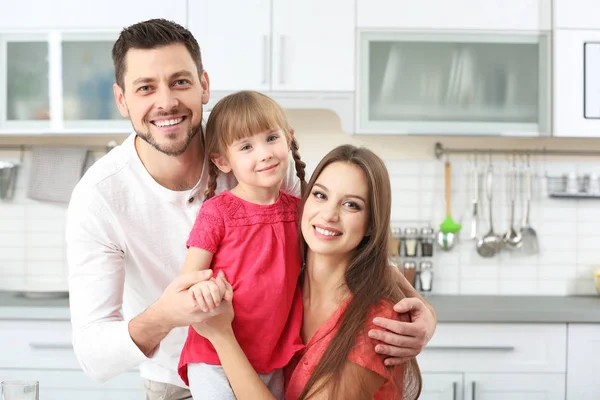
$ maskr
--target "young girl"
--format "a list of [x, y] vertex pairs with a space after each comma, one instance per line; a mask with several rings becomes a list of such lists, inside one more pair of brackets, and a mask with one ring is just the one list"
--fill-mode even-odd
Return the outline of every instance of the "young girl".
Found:
[[[396, 367], [384, 367], [381, 356], [375, 352], [375, 342], [368, 335], [374, 316], [395, 318], [391, 305], [406, 296], [395, 282], [394, 269], [388, 266], [387, 252], [391, 207], [391, 191], [388, 173], [383, 161], [369, 150], [348, 145], [333, 149], [316, 167], [302, 200], [301, 232], [305, 265], [301, 279], [304, 310], [302, 329], [302, 338], [306, 346], [294, 357], [287, 370], [286, 400], [310, 399], [368, 400], [417, 399], [421, 389], [421, 377], [415, 358]], [[199, 327], [198, 331], [214, 344], [238, 400], [254, 400], [273, 399], [272, 395], [258, 379], [236, 341], [230, 325], [233, 314], [230, 309]], [[402, 314], [401, 319], [406, 320], [409, 316]]]
[[[283, 369], [302, 346], [299, 334], [302, 318], [301, 292], [297, 284], [300, 271], [297, 231], [299, 199], [281, 191], [280, 187], [288, 169], [290, 150], [294, 159], [297, 175], [304, 186], [304, 164], [300, 159], [297, 143], [287, 122], [283, 109], [268, 97], [257, 92], [243, 91], [228, 96], [219, 101], [212, 110], [206, 126], [206, 153], [211, 156], [208, 190], [187, 243], [189, 250], [181, 273], [212, 268], [216, 277], [224, 271], [228, 281], [233, 283], [236, 316], [233, 328], [243, 350], [263, 381], [276, 398], [283, 398]], [[191, 326], [179, 361], [179, 375], [190, 388], [193, 398], [222, 399], [235, 399], [216, 352], [210, 342], [199, 336]], [[195, 285], [191, 290], [200, 307], [205, 311], [212, 311], [222, 300], [213, 280]], [[232, 172], [238, 182], [236, 187], [215, 196], [219, 172], [226, 173]]]

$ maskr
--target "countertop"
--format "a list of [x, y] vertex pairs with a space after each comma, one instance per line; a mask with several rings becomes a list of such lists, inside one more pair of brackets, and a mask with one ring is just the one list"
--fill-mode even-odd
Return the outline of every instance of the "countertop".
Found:
[[[503, 296], [431, 295], [426, 299], [435, 307], [439, 323], [451, 322], [522, 323], [600, 323], [600, 296]], [[69, 320], [68, 298], [32, 299], [13, 292], [0, 292], [0, 319], [26, 319]]]

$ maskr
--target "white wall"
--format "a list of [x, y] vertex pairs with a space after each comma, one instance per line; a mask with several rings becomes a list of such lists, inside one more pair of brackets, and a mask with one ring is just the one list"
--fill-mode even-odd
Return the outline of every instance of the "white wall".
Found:
[[[543, 173], [553, 175], [574, 172], [583, 173], [600, 172], [600, 161], [581, 158], [533, 158], [532, 162], [536, 173], [536, 192], [532, 206], [532, 223], [540, 238], [541, 252], [539, 256], [520, 257], [505, 253], [493, 259], [483, 259], [476, 254], [474, 244], [465, 238], [449, 253], [436, 252], [434, 260], [434, 291], [438, 293], [465, 294], [504, 294], [559, 295], [595, 293], [591, 272], [594, 266], [600, 264], [600, 200], [550, 200], [544, 192]], [[350, 136], [340, 131], [338, 119], [333, 113], [314, 111], [290, 111], [290, 121], [300, 141], [301, 152], [311, 171], [325, 153], [336, 145], [350, 143], [369, 147], [385, 159], [391, 174], [393, 190], [393, 223], [404, 227], [415, 224], [407, 221], [417, 219], [437, 227], [444, 217], [443, 163], [433, 157], [433, 145], [438, 140], [448, 147], [489, 148], [600, 148], [600, 140], [413, 137], [366, 137]], [[66, 269], [64, 257], [64, 221], [66, 206], [42, 203], [26, 198], [29, 156], [27, 152], [25, 167], [21, 171], [16, 199], [10, 202], [0, 203], [0, 289], [28, 290], [66, 290]], [[467, 210], [468, 201], [467, 164], [465, 157], [450, 157], [453, 167], [453, 215], [466, 226], [469, 222]], [[496, 171], [494, 219], [496, 231], [503, 234], [507, 228], [508, 210], [506, 178], [507, 157], [494, 157]], [[66, 138], [2, 137], [0, 144], [75, 144], [104, 146], [111, 139], [122, 140], [123, 137], [70, 137]], [[19, 157], [17, 152], [0, 151], [0, 159]], [[480, 232], [487, 232], [489, 226], [482, 219]], [[522, 203], [517, 203], [517, 215], [520, 219]]]

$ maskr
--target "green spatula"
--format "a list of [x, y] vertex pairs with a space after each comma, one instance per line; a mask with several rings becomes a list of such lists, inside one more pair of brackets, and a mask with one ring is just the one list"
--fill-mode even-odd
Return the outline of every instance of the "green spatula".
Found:
[[440, 231], [444, 233], [450, 233], [454, 234], [460, 231], [462, 227], [462, 225], [455, 222], [451, 215], [451, 166], [449, 161], [446, 161], [445, 166], [445, 189], [446, 211], [446, 217], [444, 221], [440, 224]]

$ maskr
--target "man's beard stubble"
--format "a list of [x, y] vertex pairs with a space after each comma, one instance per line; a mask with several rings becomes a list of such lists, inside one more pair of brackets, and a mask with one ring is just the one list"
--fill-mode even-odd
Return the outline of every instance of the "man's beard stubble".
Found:
[[169, 156], [178, 156], [182, 154], [186, 151], [194, 137], [201, 131], [202, 127], [202, 121], [196, 125], [191, 125], [188, 131], [184, 142], [180, 145], [175, 148], [170, 147], [168, 148], [164, 145], [158, 144], [151, 134], [149, 129], [148, 132], [141, 132], [134, 128], [136, 135], [149, 144], [157, 150], [162, 153]]

